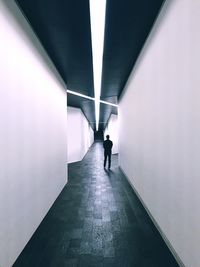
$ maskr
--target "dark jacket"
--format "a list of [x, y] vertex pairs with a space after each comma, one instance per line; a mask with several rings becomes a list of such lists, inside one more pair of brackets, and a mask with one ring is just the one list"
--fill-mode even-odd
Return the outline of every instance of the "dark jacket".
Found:
[[109, 140], [105, 140], [103, 143], [103, 146], [106, 153], [111, 153], [111, 150], [113, 145], [112, 141], [108, 139]]

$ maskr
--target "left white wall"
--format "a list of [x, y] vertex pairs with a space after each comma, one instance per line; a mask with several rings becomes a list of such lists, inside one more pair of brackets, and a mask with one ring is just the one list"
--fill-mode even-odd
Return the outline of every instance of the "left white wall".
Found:
[[66, 167], [67, 163], [66, 100], [66, 94], [64, 85], [48, 57], [16, 5], [13, 1], [8, 1], [0, 0], [0, 59], [1, 59], [0, 70], [0, 180], [0, 267], [10, 267], [14, 262], [32, 235], [67, 182], [67, 172]]
[[68, 116], [67, 120], [68, 130], [68, 163], [76, 162], [82, 160], [89, 148], [92, 144], [94, 141], [94, 135], [93, 131], [83, 113], [80, 108], [68, 107], [67, 110]]

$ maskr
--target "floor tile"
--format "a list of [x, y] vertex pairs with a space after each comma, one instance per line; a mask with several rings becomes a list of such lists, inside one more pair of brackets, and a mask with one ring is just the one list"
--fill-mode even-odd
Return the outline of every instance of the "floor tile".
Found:
[[118, 167], [118, 160], [117, 155], [112, 155], [112, 167], [110, 171], [103, 168], [103, 152], [102, 143], [97, 142], [90, 149], [82, 161], [69, 164], [69, 181], [37, 230], [13, 266], [18, 267], [110, 267], [178, 267], [178, 265], [164, 242], [124, 176]]

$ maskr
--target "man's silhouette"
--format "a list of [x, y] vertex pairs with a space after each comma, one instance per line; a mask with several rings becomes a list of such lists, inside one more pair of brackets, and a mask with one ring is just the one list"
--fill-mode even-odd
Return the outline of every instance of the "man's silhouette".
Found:
[[106, 162], [108, 157], [108, 167], [110, 170], [111, 164], [111, 152], [113, 144], [111, 140], [109, 140], [109, 135], [106, 135], [106, 139], [103, 143], [104, 151], [104, 169], [106, 166]]

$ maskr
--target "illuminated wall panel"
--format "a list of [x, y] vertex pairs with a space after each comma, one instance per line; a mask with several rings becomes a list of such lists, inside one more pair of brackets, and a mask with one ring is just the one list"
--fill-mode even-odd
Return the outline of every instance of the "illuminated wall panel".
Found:
[[114, 154], [118, 153], [118, 137], [119, 139], [118, 132], [118, 116], [114, 114], [111, 114], [108, 124], [104, 132], [104, 139], [106, 139], [106, 136], [107, 134], [110, 135], [110, 141], [111, 139], [113, 143], [112, 154]]
[[66, 108], [66, 94], [64, 85], [49, 59], [33, 33], [27, 22], [20, 12], [14, 1], [6, 1], [0, 0], [0, 33], [1, 37], [0, 46], [0, 129], [0, 218], [0, 266], [5, 267], [11, 267], [15, 260], [22, 250], [32, 235], [67, 182], [67, 134], [66, 123], [67, 119]]
[[67, 118], [68, 132], [68, 163], [74, 162], [82, 160], [89, 148], [92, 144], [94, 141], [94, 135], [93, 131], [89, 125], [89, 124], [82, 112], [79, 108], [69, 107], [67, 109], [67, 114], [68, 120]]
[[119, 150], [121, 167], [147, 207], [164, 235], [186, 267], [200, 267], [200, 262], [199, 248], [200, 240], [199, 224], [200, 220], [200, 166], [199, 162], [200, 156], [200, 55], [199, 49], [200, 43], [199, 25], [200, 21], [200, 2], [196, 0], [180, 0], [175, 1], [167, 1], [142, 52], [135, 68], [127, 84], [125, 92], [119, 104], [119, 119], [120, 139]]

